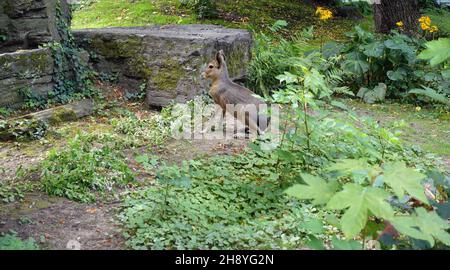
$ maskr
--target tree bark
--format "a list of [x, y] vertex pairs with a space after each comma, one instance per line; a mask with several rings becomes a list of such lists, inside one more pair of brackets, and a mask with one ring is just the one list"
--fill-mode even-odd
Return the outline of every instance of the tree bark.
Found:
[[374, 16], [375, 24], [377, 32], [384, 33], [389, 33], [393, 29], [398, 29], [397, 22], [403, 22], [403, 32], [409, 35], [411, 35], [417, 32], [419, 24], [418, 19], [420, 15], [417, 0], [379, 0], [375, 1], [374, 8]]

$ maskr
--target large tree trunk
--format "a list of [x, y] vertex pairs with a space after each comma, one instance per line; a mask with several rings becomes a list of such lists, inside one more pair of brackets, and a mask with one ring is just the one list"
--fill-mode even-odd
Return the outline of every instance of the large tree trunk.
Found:
[[418, 19], [420, 15], [417, 0], [379, 0], [375, 1], [374, 8], [374, 16], [376, 28], [377, 32], [384, 33], [389, 33], [393, 29], [398, 28], [396, 23], [401, 21], [404, 25], [404, 32], [410, 35], [417, 32], [419, 24]]

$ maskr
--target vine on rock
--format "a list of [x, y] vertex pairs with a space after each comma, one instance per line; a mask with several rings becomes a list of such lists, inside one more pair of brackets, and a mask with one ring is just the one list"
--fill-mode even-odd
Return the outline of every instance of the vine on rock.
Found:
[[81, 52], [75, 42], [74, 37], [67, 22], [64, 17], [60, 2], [58, 0], [56, 7], [56, 16], [57, 30], [60, 37], [60, 42], [55, 41], [45, 45], [52, 50], [54, 61], [54, 81], [55, 83], [53, 91], [49, 93], [45, 103], [40, 105], [47, 105], [57, 103], [66, 103], [76, 98], [89, 97], [94, 96], [96, 92], [92, 86], [91, 78], [92, 76], [92, 71], [82, 60], [80, 56]]

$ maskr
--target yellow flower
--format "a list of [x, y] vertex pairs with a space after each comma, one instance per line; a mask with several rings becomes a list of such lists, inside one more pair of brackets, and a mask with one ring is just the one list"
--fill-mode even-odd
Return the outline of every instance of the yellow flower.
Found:
[[430, 23], [431, 25], [431, 18], [428, 16], [421, 16], [423, 17], [419, 18], [419, 22], [424, 23], [429, 25]]
[[423, 24], [422, 22], [421, 27], [422, 30], [426, 30], [430, 29], [430, 26], [426, 24]]
[[333, 14], [331, 10], [322, 7], [318, 7], [315, 14], [319, 16], [320, 20], [322, 20], [324, 21], [332, 18], [333, 16]]
[[421, 29], [425, 31], [426, 30], [430, 30], [431, 26], [431, 20], [429, 16], [422, 16], [419, 20], [421, 28]]
[[396, 24], [399, 28], [403, 28], [404, 27], [404, 23], [401, 21], [397, 22]]
[[437, 32], [439, 30], [437, 26], [435, 25], [431, 26], [431, 27], [429, 31], [431, 33]]
[[417, 106], [419, 107], [417, 107], [414, 109], [418, 112], [421, 111], [421, 107]]

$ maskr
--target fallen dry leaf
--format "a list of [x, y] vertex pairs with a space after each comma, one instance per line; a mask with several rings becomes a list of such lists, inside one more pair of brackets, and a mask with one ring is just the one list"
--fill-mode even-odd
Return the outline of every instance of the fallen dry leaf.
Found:
[[94, 208], [89, 208], [85, 211], [91, 214], [95, 214], [96, 213], [98, 209]]

